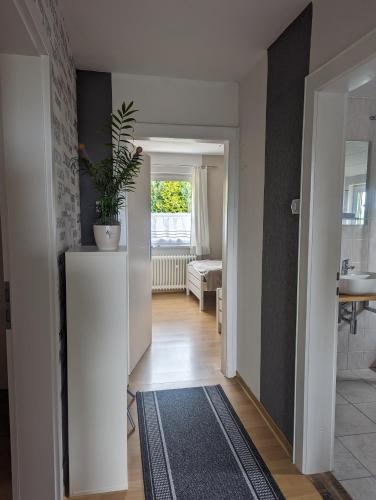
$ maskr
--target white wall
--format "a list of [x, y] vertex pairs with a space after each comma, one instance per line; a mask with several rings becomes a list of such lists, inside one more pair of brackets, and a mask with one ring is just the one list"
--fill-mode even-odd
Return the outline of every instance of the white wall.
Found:
[[226, 82], [213, 82], [171, 78], [113, 73], [112, 80], [113, 108], [119, 107], [123, 101], [133, 100], [138, 110], [137, 119], [140, 123], [222, 126], [238, 127], [238, 84]]
[[[113, 109], [118, 108], [123, 101], [133, 100], [138, 110], [137, 121], [141, 124], [186, 125], [224, 127], [239, 127], [239, 87], [237, 83], [229, 82], [198, 81], [194, 80], [128, 74], [112, 73], [112, 91]], [[215, 255], [219, 254], [218, 239], [215, 235]], [[165, 251], [153, 250], [154, 254], [166, 253]], [[156, 154], [151, 154], [153, 169], [153, 159], [159, 156]], [[163, 156], [158, 159], [166, 160]], [[220, 132], [218, 138], [222, 137]]]
[[210, 246], [210, 259], [222, 259], [223, 227], [223, 207], [224, 185], [224, 157], [217, 155], [203, 155], [202, 160], [202, 165], [209, 165], [208, 172], [208, 216], [209, 224]]
[[261, 321], [262, 263], [263, 217], [265, 150], [266, 102], [267, 65], [267, 59], [266, 55], [240, 84], [240, 156], [239, 189], [238, 276], [238, 347], [237, 351], [238, 361], [237, 370], [256, 396], [260, 396]]

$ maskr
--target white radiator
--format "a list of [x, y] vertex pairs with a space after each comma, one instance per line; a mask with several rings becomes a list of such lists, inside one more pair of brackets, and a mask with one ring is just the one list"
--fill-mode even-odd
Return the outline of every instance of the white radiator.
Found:
[[153, 275], [152, 290], [157, 291], [184, 290], [186, 287], [186, 268], [188, 263], [196, 259], [196, 255], [161, 255], [152, 257], [152, 273]]

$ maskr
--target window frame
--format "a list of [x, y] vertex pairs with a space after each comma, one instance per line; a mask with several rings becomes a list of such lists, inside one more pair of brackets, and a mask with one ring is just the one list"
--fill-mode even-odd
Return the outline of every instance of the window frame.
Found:
[[[165, 173], [151, 172], [151, 183], [154, 181], [183, 181], [190, 182], [193, 189], [192, 182], [192, 173]], [[191, 225], [190, 243], [189, 245], [183, 244], [179, 244], [159, 245], [153, 244], [152, 234], [150, 235], [151, 247], [153, 249], [159, 250], [172, 249], [191, 249], [192, 235], [192, 227]], [[151, 211], [151, 217], [154, 212]], [[192, 214], [192, 210], [191, 212], [186, 212]]]

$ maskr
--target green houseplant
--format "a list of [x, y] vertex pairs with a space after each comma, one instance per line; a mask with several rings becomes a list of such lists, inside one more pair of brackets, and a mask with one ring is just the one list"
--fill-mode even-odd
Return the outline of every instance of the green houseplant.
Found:
[[82, 172], [90, 176], [93, 184], [99, 194], [97, 204], [98, 220], [93, 226], [95, 240], [99, 250], [116, 250], [119, 246], [121, 226], [118, 219], [120, 210], [125, 206], [127, 193], [135, 190], [135, 180], [142, 164], [142, 147], [135, 148], [132, 142], [136, 111], [133, 101], [128, 104], [124, 102], [116, 112], [112, 113], [110, 125], [112, 141], [108, 145], [110, 149], [110, 155], [97, 163], [92, 163], [85, 152], [84, 144], [79, 144], [79, 167]]

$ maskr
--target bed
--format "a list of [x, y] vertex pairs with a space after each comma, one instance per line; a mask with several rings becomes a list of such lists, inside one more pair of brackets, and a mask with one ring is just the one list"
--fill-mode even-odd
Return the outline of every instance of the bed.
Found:
[[217, 289], [222, 287], [222, 260], [196, 260], [191, 262], [187, 266], [187, 273], [186, 292], [188, 296], [191, 292], [198, 298], [200, 311], [203, 311], [205, 306], [204, 302], [205, 292], [215, 292]]

